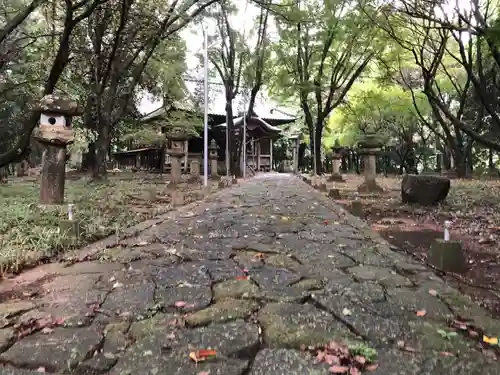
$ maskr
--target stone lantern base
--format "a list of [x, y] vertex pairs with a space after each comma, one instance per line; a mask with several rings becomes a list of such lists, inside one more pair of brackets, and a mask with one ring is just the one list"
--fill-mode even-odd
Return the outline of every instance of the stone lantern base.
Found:
[[340, 174], [333, 174], [329, 176], [327, 180], [329, 182], [345, 182], [342, 175]]
[[377, 184], [375, 180], [368, 180], [359, 185], [357, 189], [358, 193], [381, 193], [384, 191], [382, 187]]

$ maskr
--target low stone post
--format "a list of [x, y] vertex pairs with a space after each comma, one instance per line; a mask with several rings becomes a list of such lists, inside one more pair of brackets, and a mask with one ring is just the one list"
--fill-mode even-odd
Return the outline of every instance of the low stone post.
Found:
[[220, 176], [218, 174], [218, 152], [217, 154], [218, 148], [216, 142], [214, 139], [212, 139], [209, 146], [210, 171], [210, 175], [212, 179], [216, 180], [220, 180]]
[[192, 178], [199, 178], [200, 176], [200, 161], [198, 160], [192, 160], [190, 164], [190, 174]]
[[367, 134], [362, 140], [359, 144], [359, 152], [364, 158], [364, 182], [358, 186], [358, 192], [363, 193], [376, 193], [383, 192], [383, 190], [376, 182], [376, 157], [377, 153], [381, 150], [382, 144], [377, 138], [374, 134]]
[[181, 161], [184, 156], [183, 143], [184, 142], [170, 139], [169, 147], [166, 152], [170, 157], [171, 165], [170, 178], [170, 182], [174, 184], [180, 183], [182, 175], [181, 165]]
[[340, 182], [344, 182], [344, 180], [340, 172], [340, 167], [343, 153], [343, 149], [340, 145], [340, 144], [337, 138], [334, 144], [331, 148], [332, 152], [332, 174], [328, 179], [328, 181], [333, 182], [331, 181]]
[[187, 148], [188, 141], [193, 136], [197, 135], [196, 130], [190, 124], [185, 126], [176, 126], [170, 129], [166, 134], [167, 142], [167, 148], [166, 153], [170, 156], [171, 164], [170, 182], [175, 185], [181, 181], [182, 171], [181, 167], [182, 159], [186, 156], [188, 151]]
[[43, 147], [40, 192], [40, 202], [43, 204], [62, 204], [64, 201], [65, 179], [66, 152], [67, 146], [74, 142], [74, 133], [71, 125], [72, 117], [80, 114], [77, 103], [67, 96], [52, 94], [44, 97], [35, 105], [34, 111], [40, 113], [40, 120], [39, 127], [35, 129], [33, 135], [40, 142]]

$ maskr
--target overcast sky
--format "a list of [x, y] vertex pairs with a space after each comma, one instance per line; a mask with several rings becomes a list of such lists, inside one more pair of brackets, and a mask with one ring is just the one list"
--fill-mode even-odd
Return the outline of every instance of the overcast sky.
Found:
[[[186, 62], [187, 64], [187, 76], [197, 76], [196, 71], [199, 64], [196, 54], [203, 52], [203, 36], [201, 26], [192, 24], [181, 31], [181, 35], [186, 42], [187, 50]], [[231, 17], [230, 21], [233, 26], [238, 28], [243, 33], [248, 36], [248, 32], [252, 27], [256, 27], [253, 22], [259, 13], [259, 9], [254, 5], [249, 3], [245, 0], [235, 0], [238, 6], [238, 10], [237, 14]], [[209, 85], [212, 101], [210, 109], [215, 112], [225, 113], [225, 99], [222, 91], [222, 87], [217, 85]], [[158, 108], [162, 105], [162, 101], [154, 100], [150, 95], [144, 95], [139, 105], [139, 110], [143, 113], [148, 113]], [[268, 99], [265, 94], [263, 99], [262, 96], [256, 106], [258, 112], [269, 112], [275, 103], [270, 104]], [[209, 31], [209, 35], [215, 33], [215, 24], [206, 22], [204, 25]], [[256, 36], [246, 38], [249, 46], [252, 47], [256, 44]], [[196, 85], [196, 82], [185, 82], [188, 88], [192, 93]], [[238, 100], [235, 100], [234, 107], [238, 111]], [[218, 76], [215, 80], [213, 77], [210, 81], [219, 82]], [[199, 71], [202, 72], [201, 66]], [[271, 27], [271, 30], [275, 28]]]

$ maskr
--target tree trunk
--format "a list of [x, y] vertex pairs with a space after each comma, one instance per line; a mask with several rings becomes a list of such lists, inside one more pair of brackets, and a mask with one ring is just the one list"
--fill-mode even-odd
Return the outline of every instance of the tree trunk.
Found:
[[314, 156], [316, 161], [316, 172], [318, 175], [322, 175], [323, 171], [322, 161], [321, 154], [321, 143], [322, 139], [323, 121], [319, 119], [318, 120], [315, 129], [314, 148], [315, 148], [314, 152]]
[[66, 146], [48, 144], [44, 144], [44, 148], [42, 158], [42, 164], [40, 190], [40, 203], [45, 204], [60, 204], [64, 203], [66, 151]]
[[106, 163], [107, 153], [110, 143], [110, 125], [106, 122], [100, 124], [98, 138], [95, 144], [95, 162], [92, 168], [92, 182], [103, 182], [107, 181], [107, 167]]

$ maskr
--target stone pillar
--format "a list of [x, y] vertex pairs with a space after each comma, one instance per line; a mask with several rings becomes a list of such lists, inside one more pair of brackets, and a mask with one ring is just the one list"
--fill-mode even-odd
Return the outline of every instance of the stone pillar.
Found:
[[270, 137], [270, 164], [269, 169], [270, 167], [270, 172], [274, 171], [273, 170], [273, 141]]
[[76, 103], [68, 97], [52, 94], [44, 97], [35, 105], [35, 111], [41, 114], [39, 127], [34, 130], [34, 137], [43, 145], [42, 158], [42, 163], [40, 191], [40, 202], [43, 204], [62, 204], [64, 201], [65, 179], [66, 151], [67, 146], [74, 142], [74, 134], [71, 125], [72, 117], [81, 114]]
[[376, 154], [380, 151], [382, 146], [381, 142], [377, 140], [375, 135], [366, 135], [363, 140], [363, 141], [359, 143], [359, 153], [363, 156], [364, 162], [364, 182], [358, 186], [358, 192], [363, 193], [372, 193], [383, 192], [383, 190], [376, 182]]
[[257, 142], [257, 172], [260, 172], [261, 160], [261, 146], [260, 139], [258, 139]]
[[331, 149], [332, 149], [332, 174], [329, 178], [328, 181], [330, 181], [343, 182], [344, 180], [340, 172], [340, 168], [341, 164], [343, 148], [340, 145], [339, 141], [337, 139], [334, 144]]
[[221, 178], [218, 174], [218, 152], [217, 154], [218, 149], [217, 145], [214, 139], [213, 138], [209, 145], [209, 156], [208, 156], [210, 160], [210, 175], [212, 179], [217, 180]]
[[170, 181], [175, 184], [180, 183], [182, 175], [182, 174], [181, 162], [183, 155], [177, 155], [169, 153], [171, 164]]
[[173, 184], [177, 184], [181, 182], [182, 174], [182, 160], [185, 155], [184, 144], [184, 139], [170, 138], [168, 141], [168, 147], [166, 151], [170, 158], [171, 167], [170, 176], [170, 182]]
[[192, 160], [190, 164], [190, 173], [191, 177], [195, 178], [199, 178], [200, 176], [200, 161], [198, 160]]
[[189, 144], [188, 140], [185, 140], [184, 145], [185, 154], [184, 157], [184, 172], [187, 173], [188, 167], [188, 144]]

